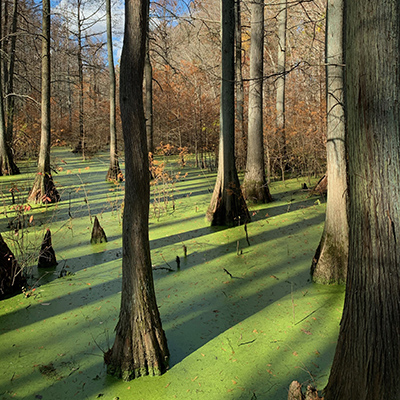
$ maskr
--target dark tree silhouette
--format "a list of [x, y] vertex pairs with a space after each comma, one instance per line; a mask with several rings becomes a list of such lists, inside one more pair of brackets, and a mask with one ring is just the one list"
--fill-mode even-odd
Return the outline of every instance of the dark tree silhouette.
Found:
[[162, 328], [161, 321], [156, 301], [150, 253], [148, 225], [150, 189], [149, 184], [149, 166], [142, 91], [146, 33], [149, 4], [148, 0], [126, 0], [125, 5], [125, 30], [120, 72], [120, 99], [126, 163], [125, 176], [126, 181], [123, 223], [123, 244], [121, 308], [113, 346], [105, 355], [105, 361], [108, 367], [108, 372], [128, 380], [145, 375], [160, 375], [167, 369], [169, 356], [165, 334]]
[[13, 294], [21, 291], [22, 287], [26, 285], [26, 280], [22, 273], [22, 271], [17, 262], [14, 255], [5, 242], [0, 233], [0, 299], [5, 296]]

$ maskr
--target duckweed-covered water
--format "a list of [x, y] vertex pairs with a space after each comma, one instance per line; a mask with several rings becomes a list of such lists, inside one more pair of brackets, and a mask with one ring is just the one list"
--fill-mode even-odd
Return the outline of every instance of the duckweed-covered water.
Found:
[[[113, 343], [114, 329], [118, 318], [121, 286], [121, 239], [124, 184], [107, 183], [108, 155], [101, 154], [86, 162], [66, 149], [52, 151], [56, 185], [63, 199], [58, 205], [12, 208], [11, 188], [17, 206], [24, 200], [35, 173], [34, 163], [23, 163], [21, 176], [0, 178], [0, 232], [29, 274], [31, 287], [24, 292], [0, 302], [0, 399], [107, 399], [134, 400], [195, 399], [220, 400], [231, 399], [285, 400], [290, 382], [294, 379], [323, 388], [326, 383], [335, 348], [343, 302], [344, 288], [335, 286], [319, 286], [310, 282], [309, 267], [322, 232], [325, 208], [323, 199], [312, 197], [300, 187], [306, 180], [297, 179], [272, 184], [270, 189], [276, 201], [267, 205], [251, 206], [252, 222], [247, 225], [250, 246], [247, 241], [243, 226], [226, 229], [210, 227], [205, 218], [216, 174], [196, 169], [190, 162], [182, 169], [171, 159], [164, 160], [172, 180], [154, 189], [150, 209], [150, 236], [157, 300], [171, 355], [169, 372], [160, 377], [147, 377], [125, 383], [107, 375], [103, 362], [103, 354]], [[52, 270], [38, 270], [35, 266], [41, 241], [47, 228], [51, 229], [58, 265]], [[94, 216], [98, 218], [108, 237], [108, 243], [92, 245], [90, 239]], [[12, 223], [16, 218], [25, 221], [25, 228], [14, 230]], [[180, 271], [176, 270], [176, 256], [180, 257]], [[185, 258], [183, 244], [188, 249]]]

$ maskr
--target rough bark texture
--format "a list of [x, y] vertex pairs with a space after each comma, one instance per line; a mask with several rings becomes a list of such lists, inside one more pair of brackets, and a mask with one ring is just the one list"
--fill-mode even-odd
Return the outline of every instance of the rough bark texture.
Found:
[[207, 217], [212, 225], [226, 226], [242, 224], [249, 221], [250, 217], [246, 203], [243, 197], [235, 165], [234, 136], [234, 35], [234, 0], [221, 0], [222, 38], [222, 77], [221, 88], [220, 133], [219, 149], [218, 170], [217, 178], [213, 194], [207, 213]]
[[38, 260], [38, 267], [41, 268], [50, 268], [54, 267], [58, 264], [56, 260], [55, 252], [52, 245], [51, 233], [50, 229], [47, 229], [46, 233], [42, 242]]
[[95, 216], [94, 221], [94, 223], [91, 236], [91, 243], [94, 244], [100, 243], [107, 242], [107, 238], [104, 230], [101, 226], [98, 220], [97, 216]]
[[111, 181], [122, 181], [123, 176], [119, 166], [117, 150], [116, 118], [116, 83], [113, 52], [112, 35], [111, 12], [111, 0], [106, 0], [106, 9], [107, 31], [107, 48], [108, 54], [110, 93], [109, 92], [110, 108], [110, 165], [107, 173], [106, 180]]
[[14, 255], [11, 251], [8, 246], [4, 241], [0, 233], [0, 300], [6, 296], [21, 292], [22, 288], [26, 285], [26, 279], [25, 279]]
[[55, 187], [51, 173], [50, 162], [51, 134], [50, 121], [51, 123], [50, 104], [50, 81], [51, 77], [50, 70], [50, 0], [43, 0], [42, 44], [42, 83], [41, 106], [41, 136], [38, 165], [38, 171], [27, 201], [38, 203], [38, 202], [47, 203], [58, 202], [60, 199], [60, 195]]
[[120, 97], [122, 125], [125, 146], [126, 168], [126, 180], [123, 225], [123, 246], [121, 307], [114, 345], [105, 355], [105, 361], [108, 367], [108, 372], [128, 380], [145, 375], [160, 375], [167, 369], [169, 354], [166, 340], [156, 302], [151, 263], [148, 230], [149, 206], [150, 191], [149, 186], [149, 168], [142, 91], [146, 29], [149, 4], [147, 0], [127, 0], [125, 4], [125, 34], [121, 60]]
[[398, 375], [400, 368], [400, 254], [398, 240], [400, 228], [400, 104], [398, 99], [400, 91], [400, 33], [399, 29], [400, 5], [399, 0], [347, 0], [345, 4], [346, 26], [346, 88], [349, 189], [349, 259], [345, 301], [338, 342], [325, 396], [326, 400], [356, 399], [360, 400], [399, 399], [400, 381]]
[[264, 52], [264, 0], [256, 0], [251, 3], [251, 36], [250, 59], [250, 73], [248, 119], [248, 137], [247, 156], [246, 171], [243, 186], [246, 199], [258, 203], [266, 203], [272, 200], [266, 180], [264, 163], [263, 126], [263, 64], [264, 60], [263, 56]]
[[346, 148], [345, 144], [346, 134], [344, 108], [344, 87], [343, 72], [344, 68], [343, 49], [343, 0], [329, 0], [327, 4], [326, 53], [327, 70], [326, 68], [327, 92], [327, 177], [327, 203], [325, 225], [321, 240], [312, 264], [311, 271], [314, 281], [320, 283], [345, 283], [347, 274], [348, 254], [347, 183]]
[[146, 53], [144, 69], [145, 83], [145, 93], [146, 105], [145, 109], [146, 121], [146, 131], [148, 147], [148, 151], [153, 154], [154, 152], [153, 124], [153, 76], [153, 72], [150, 58], [149, 45], [149, 32], [147, 32], [146, 43]]

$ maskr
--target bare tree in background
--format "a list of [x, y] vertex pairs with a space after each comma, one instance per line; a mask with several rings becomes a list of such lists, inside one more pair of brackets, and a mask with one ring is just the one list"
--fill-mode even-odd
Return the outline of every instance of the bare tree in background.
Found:
[[46, 203], [58, 202], [60, 199], [59, 193], [55, 187], [51, 173], [50, 160], [51, 138], [51, 113], [50, 108], [51, 92], [50, 94], [51, 84], [50, 57], [50, 0], [43, 0], [42, 23], [42, 90], [41, 97], [42, 101], [41, 108], [41, 136], [38, 165], [38, 171], [27, 201]]
[[117, 150], [116, 118], [116, 83], [114, 61], [113, 53], [112, 34], [111, 11], [111, 0], [106, 0], [106, 10], [107, 32], [107, 39], [108, 61], [109, 67], [110, 97], [110, 165], [107, 174], [106, 179], [110, 181], [121, 181], [123, 177], [119, 166]]
[[207, 217], [212, 225], [225, 226], [230, 226], [247, 222], [251, 219], [243, 196], [238, 177], [235, 163], [234, 134], [235, 111], [234, 102], [235, 81], [234, 56], [234, 32], [235, 28], [234, 7], [235, 0], [221, 0], [221, 25], [222, 47], [222, 72], [220, 111], [220, 134], [219, 149], [218, 172], [215, 187], [207, 213]]

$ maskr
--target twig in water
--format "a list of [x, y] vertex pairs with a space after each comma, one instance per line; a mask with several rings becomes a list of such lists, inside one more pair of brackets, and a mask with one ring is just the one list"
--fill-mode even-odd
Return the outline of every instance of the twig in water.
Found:
[[170, 266], [163, 255], [162, 253], [161, 256], [165, 263], [170, 269], [172, 272], [173, 270], [171, 266]]
[[248, 244], [249, 247], [250, 245], [250, 244], [247, 228], [247, 223], [245, 223], [244, 226], [244, 228], [246, 236], [246, 240]]
[[295, 308], [293, 294], [293, 283], [291, 283], [291, 299], [292, 305], [293, 321], [294, 326], [295, 324]]
[[183, 244], [184, 257], [186, 258], [187, 256], [187, 248], [185, 244]]
[[246, 342], [239, 343], [238, 346], [240, 346], [250, 344], [256, 341], [256, 339], [251, 340]]
[[85, 185], [82, 179], [78, 173], [77, 175], [82, 184], [82, 187], [84, 191], [85, 198], [84, 200], [87, 205], [89, 217], [90, 218], [90, 222], [92, 223], [92, 219], [90, 207], [89, 202], [88, 195], [86, 190]]
[[173, 268], [163, 267], [153, 267], [153, 270], [166, 270], [170, 272], [174, 272], [176, 270], [171, 269]]
[[233, 276], [227, 269], [223, 268], [224, 272], [226, 272], [233, 280]]

